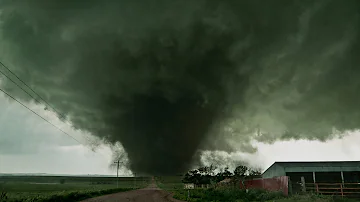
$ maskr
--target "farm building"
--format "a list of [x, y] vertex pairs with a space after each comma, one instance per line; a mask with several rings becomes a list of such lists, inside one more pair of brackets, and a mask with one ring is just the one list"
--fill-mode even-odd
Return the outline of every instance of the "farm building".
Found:
[[284, 176], [289, 176], [289, 188], [293, 187], [293, 191], [297, 192], [300, 187], [298, 185], [302, 183], [302, 179], [306, 184], [310, 184], [333, 183], [340, 183], [344, 186], [344, 183], [356, 183], [360, 182], [360, 161], [328, 161], [324, 162], [276, 162], [269, 167], [263, 174], [263, 178], [270, 178]]
[[301, 176], [303, 176], [306, 182], [313, 183], [317, 182], [318, 183], [324, 182], [329, 183], [345, 182], [346, 183], [356, 182], [360, 182], [359, 176], [360, 174], [360, 161], [334, 161], [330, 162], [328, 161], [326, 162], [276, 162], [269, 167], [263, 174], [263, 178], [269, 178], [283, 176], [289, 176], [291, 181], [300, 181]]

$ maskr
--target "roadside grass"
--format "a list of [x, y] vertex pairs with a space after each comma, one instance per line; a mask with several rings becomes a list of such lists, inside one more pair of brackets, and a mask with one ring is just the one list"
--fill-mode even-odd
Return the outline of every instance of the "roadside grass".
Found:
[[217, 189], [209, 188], [211, 189], [197, 189], [189, 190], [190, 194], [190, 199], [187, 198], [188, 192], [187, 190], [180, 190], [172, 191], [174, 194], [174, 198], [179, 200], [195, 202], [237, 202], [260, 201], [267, 201], [279, 199], [283, 198], [282, 193], [276, 192], [268, 192], [261, 190], [250, 190], [247, 192], [243, 190], [231, 188]]
[[149, 184], [149, 180], [144, 180], [132, 181], [128, 180], [126, 181], [119, 181], [119, 188], [117, 188], [116, 182], [108, 183], [104, 183], [101, 181], [93, 183], [95, 181], [89, 182], [83, 181], [83, 182], [55, 183], [47, 183], [20, 182], [21, 181], [13, 182], [6, 182], [0, 183], [0, 202], [6, 201], [13, 202], [19, 202], [26, 201], [24, 202], [41, 201], [45, 202], [48, 201], [77, 201], [102, 195], [132, 190], [145, 187]]
[[307, 194], [305, 195], [294, 195], [289, 197], [285, 197], [281, 199], [273, 201], [274, 200], [267, 201], [270, 202], [358, 202], [359, 200], [357, 199], [345, 198], [329, 196], [313, 194]]
[[132, 188], [119, 188], [115, 189], [93, 190], [72, 191], [52, 192], [48, 192], [36, 195], [31, 194], [29, 195], [24, 193], [15, 197], [14, 196], [13, 194], [7, 195], [4, 198], [0, 199], [1, 202], [5, 201], [8, 202], [73, 202], [83, 200], [85, 199], [103, 195], [132, 190]]
[[306, 195], [296, 195], [288, 197], [283, 196], [281, 192], [268, 192], [264, 190], [249, 190], [247, 193], [245, 190], [233, 189], [195, 189], [190, 191], [190, 199], [187, 198], [188, 193], [187, 190], [176, 190], [172, 191], [174, 194], [173, 198], [180, 200], [194, 202], [252, 202], [256, 201], [269, 202], [354, 202], [359, 200], [344, 198], [334, 198], [330, 196], [326, 196], [310, 194]]

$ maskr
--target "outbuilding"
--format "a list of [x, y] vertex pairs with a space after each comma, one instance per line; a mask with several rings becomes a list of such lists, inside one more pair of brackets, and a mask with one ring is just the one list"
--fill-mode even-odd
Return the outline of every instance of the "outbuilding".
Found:
[[360, 182], [359, 175], [360, 177], [360, 161], [320, 161], [316, 162], [276, 162], [273, 164], [262, 174], [263, 178], [270, 178], [284, 176], [288, 176], [289, 178], [290, 187], [296, 188], [297, 186], [302, 183], [302, 179], [306, 183], [358, 183]]

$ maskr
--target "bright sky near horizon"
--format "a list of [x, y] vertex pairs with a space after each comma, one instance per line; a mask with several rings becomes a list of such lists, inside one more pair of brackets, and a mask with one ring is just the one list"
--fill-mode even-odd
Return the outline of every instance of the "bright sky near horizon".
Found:
[[[112, 158], [111, 150], [108, 146], [102, 145], [94, 152], [87, 146], [81, 145], [35, 115], [17, 103], [10, 100], [3, 95], [0, 96], [0, 173], [40, 173], [63, 174], [113, 174], [116, 172], [109, 168]], [[271, 144], [256, 143], [258, 150], [255, 154], [231, 153], [232, 154], [221, 153], [225, 160], [244, 160], [255, 166], [261, 166], [264, 170], [275, 161], [309, 161], [360, 160], [360, 148], [357, 143], [360, 142], [360, 132], [354, 132], [342, 139], [336, 139], [325, 142], [301, 140], [297, 141], [282, 141]], [[85, 142], [85, 135], [78, 131], [74, 131], [67, 125], [59, 121], [52, 113], [44, 111], [43, 107], [30, 105], [32, 109], [40, 113], [56, 125], [59, 126], [80, 141]], [[129, 175], [129, 172], [122, 170], [121, 175]]]

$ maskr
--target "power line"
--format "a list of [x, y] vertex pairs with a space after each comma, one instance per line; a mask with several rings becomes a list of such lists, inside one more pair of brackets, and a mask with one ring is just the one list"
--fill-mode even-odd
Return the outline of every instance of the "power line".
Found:
[[[63, 118], [65, 118], [65, 116], [58, 111], [53, 107], [37, 93], [27, 84], [18, 76], [12, 71], [2, 62], [0, 60], [0, 64], [5, 68], [14, 76], [20, 81], [28, 88], [46, 104], [51, 108], [59, 115]], [[20, 104], [29, 110], [34, 113], [42, 119], [50, 124], [54, 127], [73, 139], [79, 143], [82, 144], [82, 143], [72, 136], [57, 126], [53, 124], [37, 113], [32, 110], [28, 107], [19, 101], [9, 94], [4, 91], [4, 90], [0, 88], [0, 92], [1, 91], [8, 96], [13, 99]], [[40, 103], [42, 103], [12, 79], [8, 76], [2, 71], [0, 69], [0, 73], [2, 74], [13, 83], [22, 90], [28, 95], [36, 101], [36, 102]], [[90, 141], [86, 136], [85, 138], [90, 142]], [[61, 118], [60, 120], [65, 123]], [[96, 152], [92, 150], [95, 154]]]
[[17, 102], [30, 111], [48, 123], [60, 131], [74, 140], [80, 144], [82, 144], [81, 142], [63, 130], [46, 119], [42, 116], [37, 113], [28, 107], [24, 104], [22, 103], [14, 97], [2, 89], [0, 87], [0, 91], [3, 92], [3, 93]]
[[[3, 75], [9, 80], [22, 90], [28, 95], [32, 98], [37, 102], [40, 103], [40, 101], [33, 96], [23, 88], [17, 83], [8, 76], [2, 71], [0, 69], [0, 73]], [[14, 97], [11, 96], [7, 93], [2, 90], [0, 90], [4, 93], [15, 100]], [[22, 105], [28, 109], [32, 111], [32, 110], [21, 103], [17, 100], [15, 101], [19, 102]], [[58, 127], [52, 124], [52, 125], [58, 129], [59, 129]], [[0, 64], [2, 64], [1, 62], [0, 60]]]
[[[59, 112], [45, 101], [44, 99], [23, 81], [14, 73], [5, 65], [0, 61], [0, 64], [4, 67], [26, 86], [36, 95], [48, 105], [57, 113], [63, 118], [65, 117], [64, 115]], [[0, 69], [0, 73], [6, 77], [9, 80], [13, 83], [28, 95], [36, 101], [36, 102], [41, 103], [41, 102], [32, 95], [22, 87], [16, 82], [7, 75], [2, 71]], [[60, 128], [52, 124], [50, 125], [52, 125], [58, 129]], [[9, 96], [11, 96], [10, 95], [6, 93], [2, 90], [2, 92], [3, 92]], [[32, 111], [32, 110], [25, 106], [27, 108]], [[21, 102], [20, 104], [22, 104], [24, 106]], [[71, 136], [68, 134], [67, 134], [67, 135]], [[64, 132], [63, 130], [62, 132]]]
[[[0, 87], [0, 91], [2, 92], [9, 97], [14, 100], [27, 109], [39, 117], [43, 120], [45, 121], [60, 131], [80, 144], [83, 145], [83, 143], [82, 143], [74, 137], [68, 133], [63, 130], [59, 127], [55, 125], [46, 119], [42, 116], [37, 113], [28, 107], [24, 104], [22, 103], [14, 97], [2, 89]], [[97, 153], [102, 155], [104, 154], [101, 153]], [[95, 153], [96, 153], [95, 151], [91, 150], [92, 151]]]
[[[0, 64], [5, 68], [14, 76], [22, 83], [28, 88], [37, 96], [47, 105], [51, 108], [63, 118], [65, 117], [64, 115], [59, 112], [51, 105], [36, 92], [18, 76], [12, 71], [2, 62], [0, 60]], [[11, 81], [14, 83], [25, 92], [30, 96], [36, 101], [40, 103], [40, 102], [31, 95], [16, 83], [6, 75], [2, 72], [0, 72], [4, 75]]]
[[2, 71], [0, 69], [0, 73], [3, 75], [9, 80], [22, 90], [28, 95], [32, 98], [37, 102], [40, 103], [40, 101], [38, 100], [24, 89], [18, 84], [8, 76]]

